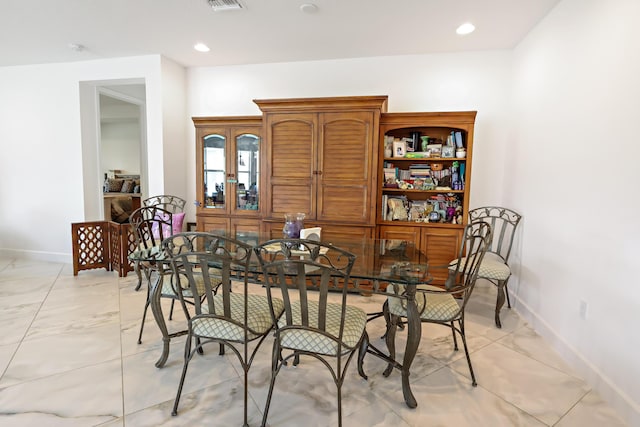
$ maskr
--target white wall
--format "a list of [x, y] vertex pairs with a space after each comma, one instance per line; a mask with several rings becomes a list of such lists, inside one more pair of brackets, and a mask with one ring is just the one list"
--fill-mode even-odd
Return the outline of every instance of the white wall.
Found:
[[[515, 86], [514, 140], [507, 153], [504, 203], [524, 213], [521, 262], [518, 285], [511, 287], [518, 292], [518, 308], [541, 334], [547, 337], [632, 425], [640, 425], [640, 345], [637, 339], [640, 322], [640, 291], [637, 266], [640, 259], [640, 201], [636, 174], [640, 148], [635, 130], [640, 120], [640, 30], [636, 24], [640, 14], [640, 3], [636, 0], [565, 0], [558, 5], [515, 50], [514, 76]], [[579, 307], [581, 300], [588, 304], [587, 319], [580, 318]]]
[[194, 139], [190, 137], [186, 127], [193, 127], [186, 112], [186, 69], [162, 57], [161, 66], [162, 98], [163, 130], [163, 191], [150, 192], [149, 195], [172, 194], [186, 199], [188, 205], [192, 205], [193, 198], [187, 200], [187, 176], [188, 172], [185, 166], [187, 155], [194, 143]]
[[[501, 188], [494, 183], [502, 183], [505, 145], [507, 144], [507, 134], [504, 123], [508, 121], [511, 71], [511, 53], [504, 51], [491, 52], [386, 57], [337, 60], [188, 69], [188, 112], [189, 116], [257, 115], [261, 113], [253, 99], [371, 95], [389, 95], [388, 112], [419, 111], [449, 111], [478, 110], [474, 141], [474, 161], [471, 206], [501, 201]], [[190, 145], [187, 159], [189, 200], [195, 200], [195, 142]], [[195, 132], [192, 124], [189, 129], [191, 141], [195, 141]], [[194, 207], [190, 206], [188, 215], [193, 217]]]
[[[84, 188], [96, 188], [93, 204], [97, 204], [102, 182], [97, 161], [83, 161], [83, 142], [81, 137], [80, 82], [114, 81], [120, 79], [143, 79], [147, 90], [146, 130], [149, 141], [149, 153], [162, 153], [163, 149], [163, 115], [171, 115], [171, 106], [163, 108], [162, 99], [163, 86], [168, 84], [161, 79], [160, 56], [146, 56], [70, 63], [11, 67], [0, 67], [0, 169], [2, 176], [0, 180], [0, 250], [5, 253], [71, 262], [71, 223], [98, 219], [97, 210], [90, 210], [92, 217], [86, 216]], [[153, 183], [152, 188], [147, 187], [152, 194], [162, 194], [164, 187], [165, 164], [160, 154], [159, 161], [149, 168], [149, 181]], [[83, 168], [88, 168], [89, 175], [95, 175], [94, 182], [83, 182]], [[149, 164], [158, 159], [149, 155]], [[87, 138], [98, 138], [89, 132]]]
[[122, 120], [102, 122], [100, 127], [101, 133], [101, 170], [103, 175], [109, 170], [120, 170], [125, 174], [140, 174], [140, 127], [137, 120]]

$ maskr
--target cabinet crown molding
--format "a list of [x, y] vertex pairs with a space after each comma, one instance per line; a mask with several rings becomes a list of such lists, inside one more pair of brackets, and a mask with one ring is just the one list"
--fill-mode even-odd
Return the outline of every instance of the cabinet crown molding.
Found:
[[256, 99], [254, 101], [263, 112], [292, 111], [298, 112], [308, 110], [316, 111], [321, 111], [325, 110], [330, 111], [344, 109], [376, 109], [383, 113], [387, 111], [387, 106], [388, 96], [383, 95], [381, 96], [370, 96], [336, 97], [302, 98], [274, 99]]

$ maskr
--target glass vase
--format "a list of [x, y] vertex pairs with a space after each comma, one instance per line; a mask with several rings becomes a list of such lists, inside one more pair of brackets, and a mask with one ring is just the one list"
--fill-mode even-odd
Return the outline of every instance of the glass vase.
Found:
[[289, 213], [285, 215], [285, 223], [283, 229], [283, 238], [300, 238], [300, 230], [304, 227], [304, 223], [305, 213]]

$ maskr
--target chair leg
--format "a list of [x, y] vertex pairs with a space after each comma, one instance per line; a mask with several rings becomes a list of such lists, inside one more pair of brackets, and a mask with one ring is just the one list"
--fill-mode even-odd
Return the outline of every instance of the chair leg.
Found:
[[136, 274], [138, 278], [138, 282], [135, 288], [135, 291], [139, 291], [140, 287], [141, 289], [142, 281], [142, 274], [140, 270], [140, 263], [141, 262], [138, 261], [134, 262], [134, 271]]
[[172, 317], [174, 309], [175, 299], [172, 299], [170, 309], [169, 316], [169, 320], [172, 320]]
[[500, 319], [500, 311], [505, 301], [505, 286], [504, 288], [505, 282], [503, 281], [497, 281], [497, 297], [495, 311], [495, 323], [498, 328], [502, 327]]
[[369, 338], [366, 330], [364, 334], [359, 348], [358, 359], [358, 371], [360, 376], [366, 380], [369, 379], [368, 378], [364, 371], [363, 364], [365, 355], [366, 355], [369, 342]]
[[456, 334], [454, 323], [454, 321], [451, 321], [451, 329], [453, 337], [454, 345], [454, 350], [457, 351], [459, 350], [458, 346]]
[[184, 363], [181, 377], [172, 412], [171, 413], [172, 416], [176, 416], [180, 398], [183, 387], [184, 381], [185, 380], [189, 362], [191, 358], [191, 342], [192, 338], [191, 333], [189, 333], [186, 340], [184, 358]]
[[470, 357], [466, 340], [466, 337], [464, 325], [464, 319], [458, 320], [460, 328], [460, 333], [464, 348], [466, 357], [472, 380], [472, 384], [474, 387], [478, 385], [477, 384]]
[[506, 298], [508, 308], [511, 309], [512, 307], [510, 301], [508, 289], [508, 278], [504, 283], [504, 287]]
[[[389, 354], [390, 359], [395, 360], [395, 336], [399, 317], [391, 314], [389, 314], [389, 323], [387, 323], [386, 338], [386, 343]], [[389, 363], [383, 374], [386, 378], [390, 375], [393, 370], [394, 366], [392, 363]]]
[[[147, 293], [145, 305], [142, 318], [139, 334], [138, 340], [138, 344], [141, 344], [142, 342], [141, 340], [143, 332], [146, 316], [150, 303], [150, 286], [151, 288], [150, 284], [147, 288]], [[150, 280], [150, 276], [148, 279]]]
[[342, 399], [341, 388], [342, 382], [340, 382], [337, 386], [337, 396], [338, 416], [338, 427], [342, 427]]
[[262, 420], [261, 427], [266, 427], [267, 418], [274, 387], [275, 381], [276, 376], [279, 369], [280, 352], [280, 348], [278, 342], [278, 338], [277, 335], [273, 345], [272, 354], [272, 370], [271, 377], [268, 394], [266, 402]]

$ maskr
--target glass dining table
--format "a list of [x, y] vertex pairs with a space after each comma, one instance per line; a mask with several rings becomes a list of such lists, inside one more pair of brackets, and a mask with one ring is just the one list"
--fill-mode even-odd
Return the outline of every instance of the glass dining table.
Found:
[[[349, 291], [357, 295], [383, 294], [388, 297], [400, 298], [406, 301], [407, 313], [407, 340], [402, 362], [389, 357], [388, 353], [370, 344], [367, 352], [386, 361], [388, 366], [383, 375], [387, 376], [395, 369], [401, 371], [403, 395], [408, 407], [415, 408], [418, 404], [411, 390], [409, 379], [411, 366], [416, 354], [421, 336], [421, 326], [420, 315], [415, 299], [417, 285], [431, 283], [432, 279], [427, 258], [411, 241], [375, 239], [348, 239], [342, 240], [333, 238], [326, 242], [356, 254], [356, 259], [350, 275]], [[161, 297], [163, 281], [169, 272], [169, 259], [161, 248], [156, 247], [145, 250], [137, 250], [130, 254], [129, 260], [152, 263], [158, 272], [154, 280], [150, 280], [149, 302], [155, 320], [163, 336], [163, 351], [155, 366], [161, 368], [167, 361], [171, 338], [186, 334], [186, 330], [169, 333], [162, 310]], [[250, 232], [243, 233], [239, 232], [233, 238], [254, 245], [258, 245], [270, 240], [271, 236]], [[259, 266], [256, 260], [255, 267], [250, 269], [250, 281], [261, 286]], [[383, 316], [383, 311], [368, 314], [370, 320]], [[226, 232], [214, 230], [210, 233], [228, 236]]]

